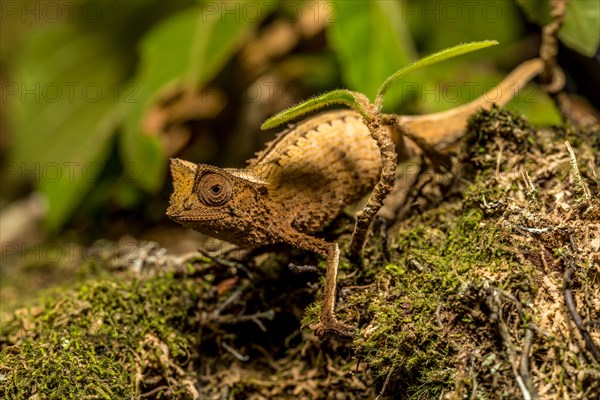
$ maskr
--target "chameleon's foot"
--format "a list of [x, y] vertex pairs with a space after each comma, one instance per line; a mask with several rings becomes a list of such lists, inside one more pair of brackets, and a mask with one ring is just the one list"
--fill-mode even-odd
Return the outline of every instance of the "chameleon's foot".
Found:
[[349, 325], [340, 322], [333, 316], [325, 318], [321, 318], [321, 320], [317, 323], [309, 326], [315, 333], [318, 337], [322, 338], [326, 333], [331, 332], [344, 337], [351, 337], [355, 328]]

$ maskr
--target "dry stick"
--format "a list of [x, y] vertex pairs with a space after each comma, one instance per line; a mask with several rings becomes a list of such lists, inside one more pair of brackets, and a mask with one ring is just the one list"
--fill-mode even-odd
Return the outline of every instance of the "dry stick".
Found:
[[394, 369], [393, 365], [389, 370], [385, 380], [382, 388], [379, 394], [375, 399], [376, 400], [378, 400], [383, 396], [388, 385]]
[[568, 264], [568, 267], [565, 272], [563, 277], [565, 286], [564, 291], [566, 306], [572, 319], [583, 338], [587, 348], [592, 355], [596, 362], [600, 363], [600, 351], [594, 342], [591, 336], [585, 327], [584, 321], [583, 320], [577, 311], [574, 298], [571, 289], [572, 278], [574, 271], [572, 260], [565, 255], [565, 258]]
[[446, 334], [443, 323], [441, 319], [441, 312], [442, 304], [443, 303], [439, 302], [436, 308], [436, 310], [435, 314], [438, 325], [442, 330]]
[[231, 353], [234, 357], [243, 362], [245, 362], [249, 360], [250, 358], [249, 356], [245, 355], [242, 354], [232, 347], [223, 342], [222, 345], [225, 349]]
[[174, 256], [174, 261], [175, 265], [180, 267], [184, 266], [188, 263], [193, 263], [201, 261], [203, 257], [209, 258], [213, 262], [213, 258], [208, 255], [205, 255], [199, 250], [183, 254], [179, 256]]
[[261, 318], [269, 320], [273, 320], [276, 312], [272, 309], [269, 310], [252, 314], [250, 314], [235, 316], [230, 315], [224, 316], [220, 316], [218, 315], [211, 318], [211, 322], [223, 324], [236, 324], [241, 322], [250, 321], [254, 322], [258, 325], [260, 329], [266, 332], [266, 329], [262, 323], [259, 319]]
[[320, 271], [318, 267], [317, 266], [309, 265], [298, 265], [290, 263], [288, 267], [290, 271], [297, 274], [311, 272], [315, 273]]
[[[470, 400], [475, 400], [477, 397], [477, 392], [478, 386], [477, 375], [475, 372], [474, 374], [471, 379], [472, 379], [472, 384], [473, 386], [471, 391]], [[470, 370], [473, 371], [473, 369]]]
[[524, 341], [524, 345], [521, 353], [520, 366], [520, 373], [527, 388], [530, 394], [532, 399], [539, 399], [529, 371], [529, 354], [530, 350], [533, 340], [533, 331], [531, 328], [527, 328]]
[[169, 386], [163, 385], [164, 386], [160, 386], [148, 392], [139, 395], [139, 398], [145, 398], [153, 396], [162, 390], [166, 390], [165, 394], [167, 395], [170, 393], [170, 389]]
[[540, 234], [550, 232], [552, 228], [547, 227], [541, 228], [532, 228], [520, 225], [515, 224], [514, 227], [521, 231], [528, 233], [536, 234]]
[[508, 354], [510, 364], [518, 386], [522, 393], [525, 400], [532, 400], [533, 398], [525, 384], [522, 377], [516, 367], [515, 362], [516, 355], [512, 343], [508, 329], [502, 317], [502, 309], [498, 291], [491, 287], [488, 292], [488, 296], [486, 302], [491, 311], [497, 315], [497, 320], [498, 330]]
[[412, 188], [417, 186], [417, 184], [425, 172], [424, 162], [423, 158], [418, 158], [417, 169], [410, 179], [407, 179], [405, 182], [406, 187], [405, 192], [399, 202], [396, 203], [394, 209], [395, 211], [394, 216], [395, 222], [391, 229], [396, 228], [399, 223], [411, 210], [412, 205], [421, 192], [421, 187], [416, 195]]
[[227, 260], [218, 256], [214, 256], [205, 251], [201, 249], [197, 249], [198, 253], [205, 257], [210, 259], [211, 261], [223, 266], [236, 269], [237, 270], [241, 270], [245, 272], [249, 279], [253, 279], [254, 275], [246, 266], [241, 263], [236, 262], [231, 260]]
[[566, 8], [567, 0], [551, 0], [551, 22], [544, 26], [542, 30], [542, 42], [540, 48], [540, 55], [545, 65], [543, 73], [541, 75], [541, 80], [546, 84], [546, 90], [551, 97], [565, 120], [567, 115], [566, 108], [568, 100], [562, 92], [565, 82], [565, 78], [564, 74], [558, 65], [556, 59], [558, 51], [558, 40], [557, 38], [558, 32], [563, 23], [566, 12]]
[[[436, 150], [434, 146], [418, 135], [408, 124], [402, 123], [398, 115], [392, 114], [381, 114], [381, 123], [397, 133], [398, 138], [406, 137], [411, 140], [421, 150], [423, 154], [430, 162], [436, 172], [447, 172], [452, 170], [452, 162], [451, 157]], [[425, 180], [417, 190], [417, 198], [423, 188], [431, 180]], [[405, 198], [402, 202], [404, 206], [408, 203], [409, 193], [407, 193]], [[413, 186], [417, 182], [418, 176], [416, 176], [410, 186]], [[399, 212], [397, 212], [396, 218], [400, 220], [400, 208], [398, 208]], [[420, 168], [417, 175], [420, 175], [424, 170]], [[397, 167], [397, 159], [395, 163]]]
[[[502, 296], [513, 303], [521, 319], [525, 321], [526, 317], [525, 312], [521, 303], [518, 299], [511, 294], [495, 286], [490, 287], [496, 291]], [[527, 325], [528, 329], [531, 329], [537, 333], [541, 334], [547, 337], [552, 337], [552, 335], [545, 331], [540, 328], [532, 322], [529, 322]]]
[[558, 42], [557, 35], [559, 30], [563, 23], [566, 11], [566, 4], [567, 0], [551, 0], [551, 22], [546, 25], [542, 28], [542, 42], [540, 48], [540, 56], [544, 61], [545, 67], [541, 77], [548, 85], [547, 90], [552, 93], [556, 93], [562, 89], [562, 85], [554, 86], [560, 82], [553, 81], [556, 79], [557, 67], [556, 57], [558, 53]]

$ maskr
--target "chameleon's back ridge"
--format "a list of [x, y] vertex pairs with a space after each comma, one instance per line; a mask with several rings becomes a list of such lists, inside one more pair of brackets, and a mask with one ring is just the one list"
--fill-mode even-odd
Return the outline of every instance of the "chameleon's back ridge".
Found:
[[291, 224], [297, 231], [309, 233], [317, 232], [326, 226], [346, 205], [354, 202], [369, 192], [377, 181], [381, 168], [381, 162], [378, 149], [368, 130], [357, 113], [347, 110], [320, 114], [302, 123], [293, 126], [281, 133], [250, 161], [247, 170], [266, 182], [270, 199], [285, 206], [283, 212], [293, 217]]

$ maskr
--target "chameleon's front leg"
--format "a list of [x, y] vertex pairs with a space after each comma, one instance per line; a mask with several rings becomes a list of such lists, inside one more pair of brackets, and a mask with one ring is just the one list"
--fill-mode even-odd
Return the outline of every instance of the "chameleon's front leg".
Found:
[[[352, 332], [354, 328], [338, 321], [334, 312], [336, 293], [337, 274], [340, 254], [338, 243], [328, 243], [321, 239], [298, 233], [297, 237], [293, 238], [291, 244], [314, 252], [327, 257], [327, 267], [324, 288], [324, 297], [320, 321], [317, 323], [310, 325], [310, 328], [315, 331], [316, 335], [321, 337], [328, 332], [332, 332], [342, 336], [352, 336]], [[290, 264], [290, 268], [297, 267], [293, 264]]]
[[327, 268], [324, 289], [324, 299], [322, 309], [321, 318], [319, 322], [310, 326], [318, 336], [322, 336], [328, 332], [333, 332], [342, 336], [352, 336], [353, 327], [340, 322], [336, 319], [334, 312], [337, 277], [337, 273], [339, 262], [339, 246], [335, 243], [330, 243], [327, 256]]
[[350, 246], [350, 257], [355, 260], [359, 259], [370, 224], [379, 210], [383, 205], [383, 201], [393, 189], [395, 181], [395, 176], [397, 164], [397, 156], [394, 143], [387, 128], [378, 122], [373, 121], [367, 123], [371, 135], [376, 142], [380, 150], [382, 166], [380, 178], [363, 209], [356, 214], [356, 222]]

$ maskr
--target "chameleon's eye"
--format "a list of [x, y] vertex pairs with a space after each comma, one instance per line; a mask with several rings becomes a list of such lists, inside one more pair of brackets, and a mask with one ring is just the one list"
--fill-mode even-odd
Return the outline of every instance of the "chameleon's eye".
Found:
[[197, 192], [201, 201], [208, 205], [215, 206], [219, 206], [224, 204], [232, 198], [232, 185], [229, 179], [224, 175], [217, 173], [209, 173], [201, 177], [198, 183]]

